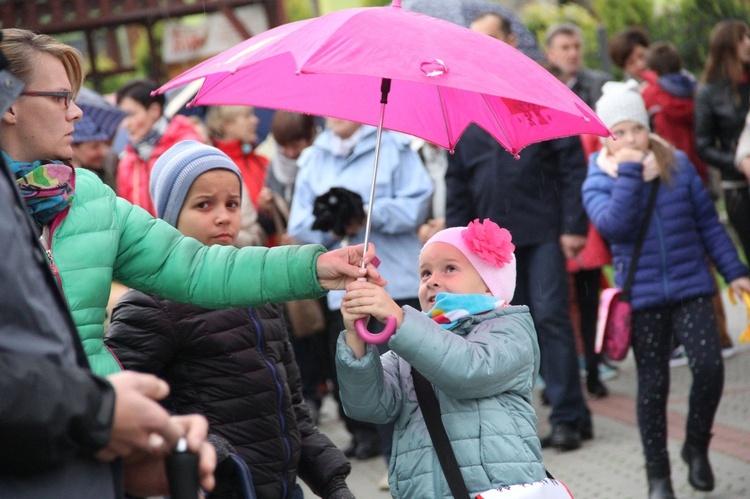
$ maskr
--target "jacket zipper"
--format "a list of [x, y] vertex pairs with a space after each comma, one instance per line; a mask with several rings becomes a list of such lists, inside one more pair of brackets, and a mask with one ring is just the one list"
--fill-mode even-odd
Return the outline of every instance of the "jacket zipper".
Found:
[[62, 290], [62, 284], [60, 275], [59, 270], [54, 261], [53, 254], [50, 246], [47, 242], [46, 238], [42, 234], [39, 239], [44, 249], [48, 262], [50, 269], [54, 276], [60, 290]]
[[[286, 453], [285, 460], [285, 470], [287, 469], [291, 458], [291, 446], [289, 442], [283, 408], [284, 393], [284, 389], [281, 384], [278, 373], [274, 365], [266, 355], [262, 331], [260, 323], [253, 309], [248, 309], [257, 332], [257, 338], [258, 350], [263, 360], [272, 372], [276, 383], [277, 391], [279, 398], [279, 412], [282, 437]], [[286, 474], [282, 471], [280, 478], [282, 486], [283, 497], [287, 497], [288, 492], [286, 478]]]

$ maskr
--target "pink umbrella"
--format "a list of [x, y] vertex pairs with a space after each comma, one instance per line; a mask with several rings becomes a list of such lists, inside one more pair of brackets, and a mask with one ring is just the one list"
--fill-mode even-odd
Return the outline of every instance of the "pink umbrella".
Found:
[[[584, 133], [604, 136], [610, 133], [593, 111], [569, 89], [541, 66], [517, 50], [493, 38], [445, 21], [402, 9], [400, 0], [393, 0], [393, 6], [347, 9], [316, 18], [283, 25], [253, 37], [205, 61], [170, 81], [157, 91], [162, 92], [202, 78], [203, 83], [192, 103], [203, 105], [248, 105], [280, 109], [345, 119], [378, 127], [378, 147], [382, 128], [408, 133], [451, 150], [472, 121], [483, 128], [510, 152], [517, 155], [522, 148], [534, 142]], [[369, 243], [370, 222], [377, 170], [377, 146], [365, 234], [365, 245]], [[382, 334], [370, 335], [362, 325], [360, 335], [371, 343], [387, 341], [394, 319]]]

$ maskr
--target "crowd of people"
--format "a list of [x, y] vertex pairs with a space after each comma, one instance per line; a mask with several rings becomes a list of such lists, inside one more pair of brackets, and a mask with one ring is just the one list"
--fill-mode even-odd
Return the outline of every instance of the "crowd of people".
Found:
[[[550, 26], [543, 41], [549, 70], [597, 113], [613, 137], [573, 136], [531, 144], [517, 159], [476, 124], [466, 130], [452, 153], [401, 133], [378, 130], [346, 120], [276, 110], [267, 137], [258, 137], [258, 119], [250, 106], [209, 106], [203, 115], [168, 115], [156, 82], [136, 78], [117, 91], [112, 106], [121, 112], [122, 151], [114, 152], [114, 137], [75, 128], [83, 113], [75, 101], [84, 83], [81, 53], [67, 45], [24, 29], [2, 29], [4, 111], [0, 125], [2, 179], [3, 310], [0, 343], [0, 488], [16, 497], [73, 496], [82, 484], [98, 498], [167, 494], [163, 461], [182, 435], [199, 458], [200, 481], [210, 498], [302, 498], [301, 479], [316, 495], [328, 499], [354, 498], [346, 483], [351, 459], [383, 458], [389, 469], [380, 486], [397, 497], [441, 497], [455, 490], [443, 461], [437, 462], [436, 443], [419, 385], [432, 385], [464, 488], [472, 493], [545, 479], [541, 448], [574, 451], [596, 436], [587, 398], [607, 398], [606, 376], [617, 375], [617, 365], [594, 349], [601, 286], [623, 286], [632, 265], [632, 345], [638, 377], [637, 413], [650, 499], [674, 499], [666, 432], [669, 364], [684, 357], [693, 375], [682, 457], [691, 487], [706, 492], [716, 487], [708, 449], [724, 380], [724, 358], [734, 351], [718, 291], [718, 274], [737, 295], [750, 292], [747, 262], [750, 248], [750, 26], [728, 19], [711, 30], [705, 67], [698, 79], [684, 69], [678, 49], [667, 41], [651, 42], [645, 29], [630, 28], [610, 38], [609, 53], [624, 78], [583, 66], [583, 32], [571, 23]], [[322, 399], [332, 395], [352, 441], [342, 450], [315, 426]], [[514, 46], [517, 38], [508, 19], [494, 12], [477, 16], [469, 28]], [[368, 345], [355, 333], [355, 320], [363, 319], [377, 332], [387, 317], [395, 318], [396, 332], [385, 344]], [[550, 409], [550, 434], [538, 435], [533, 400], [535, 386]], [[379, 153], [378, 188], [370, 190], [370, 172]], [[371, 220], [370, 247], [364, 249], [365, 216]], [[714, 205], [723, 198], [728, 222], [724, 225]], [[129, 291], [110, 300], [117, 285]], [[611, 264], [613, 283], [602, 271]]]

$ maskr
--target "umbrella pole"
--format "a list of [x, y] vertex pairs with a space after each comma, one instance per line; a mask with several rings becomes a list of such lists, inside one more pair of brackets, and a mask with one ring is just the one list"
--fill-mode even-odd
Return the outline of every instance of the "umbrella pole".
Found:
[[[371, 215], [373, 207], [379, 158], [380, 147], [384, 120], [384, 115], [391, 84], [391, 79], [383, 78], [381, 82], [381, 108], [378, 128], [374, 162], [371, 185], [366, 218], [363, 257], [366, 252], [369, 244], [371, 227]], [[365, 268], [364, 258], [360, 267]]]
[[[371, 217], [373, 206], [375, 191], [379, 156], [385, 110], [387, 99], [391, 84], [391, 79], [383, 78], [381, 82], [381, 109], [377, 135], [376, 147], [371, 186], [366, 219], [364, 245], [365, 254], [369, 244], [371, 224]], [[368, 331], [365, 319], [357, 319], [355, 322], [355, 328], [357, 333], [365, 342], [373, 344], [380, 344], [386, 342], [396, 330], [396, 318], [389, 315], [386, 319], [386, 324], [383, 330], [379, 333], [373, 334]], [[364, 253], [361, 267], [365, 268]], [[359, 280], [365, 280], [365, 278], [359, 278]]]

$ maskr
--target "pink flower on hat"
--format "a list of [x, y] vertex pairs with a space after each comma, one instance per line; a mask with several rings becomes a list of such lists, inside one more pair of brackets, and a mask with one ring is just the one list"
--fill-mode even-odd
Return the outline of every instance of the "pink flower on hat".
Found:
[[469, 249], [487, 263], [498, 268], [502, 268], [513, 260], [513, 253], [515, 247], [511, 240], [511, 234], [507, 229], [501, 228], [495, 223], [487, 218], [480, 223], [479, 218], [468, 224], [466, 229], [461, 232], [462, 239]]

